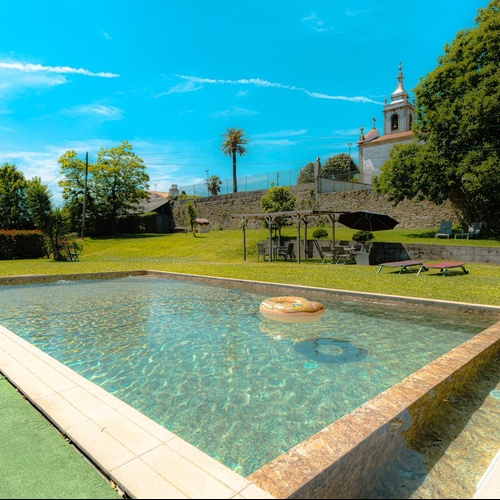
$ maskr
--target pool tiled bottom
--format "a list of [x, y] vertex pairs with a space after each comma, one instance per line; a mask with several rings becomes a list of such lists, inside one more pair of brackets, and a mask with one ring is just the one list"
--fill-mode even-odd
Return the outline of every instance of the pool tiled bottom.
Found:
[[131, 498], [234, 498], [271, 499], [271, 495], [210, 457], [134, 409], [79, 375], [6, 329], [0, 326], [0, 371], [79, 448], [107, 477], [111, 479]]

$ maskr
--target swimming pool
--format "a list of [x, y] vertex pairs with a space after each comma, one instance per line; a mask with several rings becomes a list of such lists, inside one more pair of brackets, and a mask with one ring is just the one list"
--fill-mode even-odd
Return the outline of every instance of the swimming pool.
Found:
[[470, 338], [494, 322], [488, 315], [456, 311], [451, 314], [427, 308], [377, 304], [322, 297], [326, 312], [320, 320], [311, 324], [290, 325], [265, 320], [258, 311], [259, 303], [269, 296], [245, 290], [149, 276], [136, 276], [111, 280], [85, 280], [4, 287], [0, 289], [1, 324], [242, 475], [246, 476], [407, 376]]

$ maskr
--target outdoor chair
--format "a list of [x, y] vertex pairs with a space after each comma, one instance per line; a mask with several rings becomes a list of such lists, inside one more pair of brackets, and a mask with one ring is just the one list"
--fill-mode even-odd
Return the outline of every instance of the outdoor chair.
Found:
[[461, 232], [456, 234], [454, 239], [459, 238], [475, 238], [477, 239], [479, 234], [481, 230], [482, 224], [481, 222], [472, 222], [468, 227], [467, 231], [461, 230]]
[[435, 238], [448, 238], [448, 239], [453, 235], [452, 226], [452, 221], [441, 221], [440, 227], [436, 234], [435, 233]]
[[266, 248], [265, 244], [262, 242], [257, 242], [258, 256], [258, 261], [260, 261], [260, 256], [262, 256], [264, 262], [266, 259], [266, 255], [269, 261], [269, 248]]
[[290, 259], [290, 261], [293, 257], [293, 241], [288, 241], [283, 247], [279, 247], [278, 256], [278, 257], [282, 257], [286, 260]]
[[314, 240], [315, 245], [318, 251], [319, 255], [322, 260], [322, 263], [326, 263], [329, 259], [330, 263], [334, 263], [334, 254], [330, 246], [324, 245], [326, 244], [320, 245], [320, 243], [316, 240]]
[[335, 246], [333, 250], [333, 255], [334, 253], [333, 259], [334, 263], [339, 264], [347, 264], [354, 263], [355, 259], [354, 255], [350, 252], [349, 248], [342, 246]]
[[66, 246], [66, 250], [68, 255], [68, 259], [71, 261], [78, 261], [79, 257], [78, 248], [76, 244], [74, 244]]

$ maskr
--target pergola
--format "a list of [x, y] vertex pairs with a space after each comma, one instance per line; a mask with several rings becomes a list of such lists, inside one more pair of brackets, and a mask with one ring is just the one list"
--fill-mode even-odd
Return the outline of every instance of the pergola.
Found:
[[[269, 261], [273, 261], [272, 240], [272, 230], [276, 221], [285, 218], [294, 220], [297, 230], [297, 246], [296, 250], [297, 262], [300, 263], [300, 243], [301, 245], [300, 235], [301, 225], [304, 224], [304, 246], [306, 245], [307, 239], [307, 228], [309, 223], [312, 218], [323, 217], [329, 217], [332, 227], [332, 247], [335, 243], [335, 230], [336, 214], [345, 213], [345, 211], [313, 210], [297, 210], [295, 211], [289, 211], [265, 213], [243, 214], [233, 214], [232, 217], [241, 219], [242, 223], [243, 239], [243, 260], [246, 260], [246, 228], [248, 220], [265, 220], [269, 228]], [[307, 259], [307, 252], [305, 252], [306, 257]]]

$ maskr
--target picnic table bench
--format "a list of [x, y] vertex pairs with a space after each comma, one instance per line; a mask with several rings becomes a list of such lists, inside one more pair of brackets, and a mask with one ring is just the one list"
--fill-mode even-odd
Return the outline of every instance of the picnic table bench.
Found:
[[427, 271], [432, 268], [434, 269], [438, 269], [442, 272], [443, 276], [446, 276], [447, 271], [452, 268], [461, 268], [464, 274], [468, 274], [468, 272], [465, 268], [465, 263], [461, 262], [443, 262], [439, 263], [427, 264], [422, 264], [417, 274], [417, 277], [421, 271]]
[[[382, 263], [379, 268], [377, 272], [378, 273], [380, 272], [383, 267], [399, 267], [401, 268], [399, 272], [399, 275], [409, 267], [414, 266], [424, 266], [422, 261], [412, 260], [405, 260], [403, 261], [399, 261]], [[421, 270], [423, 268], [422, 267], [419, 269]]]

